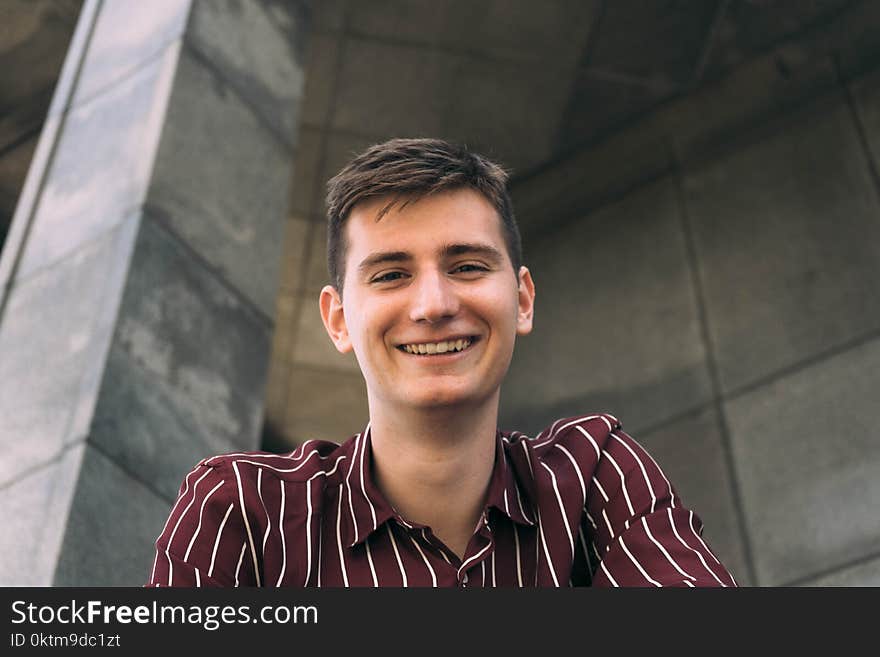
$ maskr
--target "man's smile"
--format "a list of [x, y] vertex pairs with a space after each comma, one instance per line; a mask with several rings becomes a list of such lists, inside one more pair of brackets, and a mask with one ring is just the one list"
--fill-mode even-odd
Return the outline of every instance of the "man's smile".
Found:
[[398, 349], [412, 355], [440, 355], [450, 353], [459, 353], [468, 349], [476, 340], [476, 336], [468, 336], [468, 337], [437, 341], [438, 342], [425, 342], [401, 344], [397, 346]]

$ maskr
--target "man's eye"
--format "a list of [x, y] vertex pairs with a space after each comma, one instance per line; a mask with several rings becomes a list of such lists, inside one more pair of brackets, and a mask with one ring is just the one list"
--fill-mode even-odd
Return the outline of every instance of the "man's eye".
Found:
[[489, 271], [486, 267], [478, 264], [472, 263], [465, 264], [459, 265], [452, 270], [453, 273], [463, 273], [482, 272]]
[[390, 282], [398, 280], [403, 277], [403, 273], [395, 271], [394, 272], [390, 272], [374, 277], [371, 282], [377, 283]]

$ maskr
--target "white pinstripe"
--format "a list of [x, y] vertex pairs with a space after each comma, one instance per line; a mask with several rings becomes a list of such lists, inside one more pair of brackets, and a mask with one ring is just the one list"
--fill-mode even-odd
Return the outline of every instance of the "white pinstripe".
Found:
[[311, 483], [310, 479], [307, 483], [306, 492], [307, 511], [306, 528], [306, 541], [307, 561], [305, 581], [303, 586], [307, 586], [311, 575], [312, 556], [311, 551], [312, 536], [311, 527], [313, 512], [311, 501]]
[[516, 524], [513, 527], [515, 543], [515, 549], [517, 569], [517, 579], [519, 587], [522, 588], [523, 586], [521, 564], [520, 543], [518, 534], [519, 532], [519, 528]]
[[[211, 472], [211, 470], [207, 470], [198, 478], [193, 486], [193, 496], [189, 503], [180, 515], [168, 540], [165, 551], [166, 558], [169, 565], [168, 586], [172, 586], [173, 578], [173, 565], [170, 556], [170, 548], [176, 532], [182, 519], [195, 501], [195, 495], [198, 484]], [[182, 501], [183, 497], [182, 495], [179, 501]]]
[[408, 587], [408, 580], [406, 574], [398, 549], [396, 541], [394, 538], [390, 523], [386, 523], [385, 525], [389, 535], [402, 578], [402, 587]]
[[[557, 437], [558, 433], [569, 427], [588, 420], [600, 418], [602, 416], [594, 415], [588, 415], [590, 416], [585, 416], [574, 419], [562, 426], [557, 430], [551, 431], [546, 440], [532, 445], [535, 449], [549, 443]], [[559, 420], [557, 420], [551, 428], [554, 427]]]
[[358, 527], [355, 514], [353, 507], [353, 497], [350, 484], [350, 479], [357, 457], [357, 452], [361, 445], [361, 438], [362, 434], [358, 434], [355, 439], [354, 450], [348, 472], [346, 478], [346, 489], [348, 496], [349, 506], [355, 537], [359, 536]]
[[608, 570], [605, 564], [604, 560], [600, 560], [599, 564], [601, 569], [605, 574], [608, 579], [614, 587], [619, 587], [619, 585]]
[[183, 558], [184, 562], [188, 561], [191, 550], [197, 537], [200, 532], [202, 526], [202, 522], [205, 506], [209, 498], [223, 485], [224, 481], [220, 480], [204, 498], [200, 507], [199, 518], [196, 530], [193, 535], [188, 546]]
[[646, 469], [642, 461], [631, 448], [628, 444], [615, 434], [611, 433], [611, 437], [615, 439], [627, 449], [636, 461], [640, 468], [652, 501], [650, 511], [652, 514], [655, 510], [656, 506], [656, 496], [647, 474]]
[[372, 532], [376, 530], [378, 526], [375, 510], [371, 500], [369, 498], [366, 493], [364, 483], [365, 479], [364, 464], [364, 456], [366, 444], [370, 430], [370, 425], [368, 424], [364, 434], [364, 446], [362, 450], [361, 448], [360, 459], [361, 491], [370, 508], [373, 524]]
[[706, 571], [710, 573], [721, 586], [725, 586], [724, 584], [708, 566], [700, 553], [684, 541], [677, 529], [672, 514], [672, 509], [667, 507], [667, 513], [673, 532], [677, 539], [682, 545], [696, 554]]
[[245, 551], [247, 546], [247, 542], [243, 542], [240, 554], [235, 573], [235, 587], [239, 587], [239, 577], [240, 569], [242, 564]]
[[212, 577], [214, 568], [217, 551], [222, 533], [228, 518], [234, 506], [234, 503], [230, 503], [218, 530], [215, 540], [213, 548], [211, 561], [208, 573], [208, 577]]
[[[547, 563], [548, 568], [552, 577], [555, 586], [559, 588], [559, 583], [552, 562], [543, 529], [540, 512], [539, 508], [537, 512], [538, 520], [539, 535], [540, 539], [539, 542], [543, 548]], [[537, 583], [538, 564], [540, 563], [540, 559], [536, 559], [536, 587]]]
[[643, 515], [641, 522], [648, 537], [658, 548], [663, 554], [672, 566], [683, 576], [691, 580], [697, 579], [686, 572], [685, 572], [671, 556], [662, 544], [657, 541], [650, 531], [645, 517]]
[[[195, 474], [195, 473], [203, 462], [201, 462], [187, 474], [184, 480], [185, 481], [184, 490], [179, 496], [167, 518], [160, 535], [164, 535], [170, 521], [174, 514], [174, 510], [186, 496], [189, 490], [190, 477]], [[150, 580], [155, 582], [155, 571], [159, 555], [159, 551], [157, 549], [154, 559]]]
[[621, 486], [627, 506], [631, 516], [635, 516], [635, 512], [628, 493], [624, 474], [614, 458], [604, 449], [603, 453], [611, 463], [617, 472], [620, 478]]
[[373, 581], [374, 587], [378, 587], [378, 583], [376, 571], [374, 565], [371, 554], [369, 546], [369, 536], [364, 542], [366, 550], [367, 558]]
[[550, 467], [543, 462], [539, 462], [548, 472], [550, 474], [552, 486], [558, 503], [560, 512], [567, 535], [568, 536], [571, 549], [571, 557], [573, 560], [574, 554], [574, 540], [569, 522], [565, 512], [565, 508], [557, 483], [555, 475]]
[[[258, 471], [257, 482], [257, 494], [267, 518], [267, 526], [263, 536], [262, 545], [261, 549], [265, 554], [265, 546], [271, 527], [271, 519], [262, 496], [261, 489], [261, 483], [263, 471], [261, 467]], [[279, 532], [280, 530], [280, 524], [279, 526]]]
[[431, 566], [428, 560], [423, 551], [416, 540], [412, 535], [409, 535], [410, 540], [416, 548], [421, 557], [425, 564], [431, 576], [432, 582], [432, 586], [436, 588], [437, 586], [437, 580], [435, 572]]
[[281, 499], [279, 515], [279, 533], [281, 538], [282, 548], [282, 566], [276, 582], [276, 587], [280, 587], [286, 570], [286, 537], [283, 528], [283, 523], [286, 498], [284, 480], [279, 480], [281, 495]]
[[580, 486], [582, 493], [582, 502], [581, 506], [585, 506], [587, 494], [586, 487], [581, 471], [576, 462], [572, 454], [562, 446], [557, 444], [556, 447], [565, 454], [571, 463], [579, 481]]
[[340, 484], [338, 496], [338, 509], [336, 527], [338, 553], [340, 562], [340, 566], [345, 588], [349, 586], [346, 568], [344, 563], [343, 544], [341, 536], [342, 501], [343, 484]]
[[254, 547], [253, 538], [249, 521], [247, 517], [246, 509], [243, 496], [243, 489], [237, 461], [233, 461], [232, 465], [235, 473], [239, 495], [240, 507], [250, 547], [253, 563], [256, 582], [257, 587], [261, 586], [261, 580], [259, 572], [256, 554]]
[[578, 426], [577, 428], [588, 440], [594, 449], [596, 453], [597, 463], [601, 458], [600, 450], [594, 438], [582, 427]]
[[620, 545], [631, 561], [645, 578], [647, 580], [655, 586], [661, 587], [661, 584], [649, 576], [648, 574], [631, 553], [627, 547], [622, 536], [621, 536], [619, 540]]

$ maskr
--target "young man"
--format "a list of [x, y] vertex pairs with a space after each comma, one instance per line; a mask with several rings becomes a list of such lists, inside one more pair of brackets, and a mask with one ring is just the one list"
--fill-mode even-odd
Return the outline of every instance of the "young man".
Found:
[[367, 385], [370, 420], [364, 431], [340, 444], [311, 440], [290, 454], [240, 453], [207, 458], [185, 477], [178, 499], [159, 539], [150, 584], [156, 586], [581, 586], [736, 586], [734, 580], [701, 538], [701, 520], [686, 508], [653, 459], [606, 413], [558, 420], [534, 438], [497, 429], [500, 389], [512, 356], [516, 337], [532, 330], [535, 288], [529, 269], [521, 264], [520, 241], [502, 168], [461, 147], [430, 139], [397, 140], [370, 147], [328, 183], [328, 264], [332, 283], [321, 290], [320, 311], [329, 336], [339, 352], [354, 352]]

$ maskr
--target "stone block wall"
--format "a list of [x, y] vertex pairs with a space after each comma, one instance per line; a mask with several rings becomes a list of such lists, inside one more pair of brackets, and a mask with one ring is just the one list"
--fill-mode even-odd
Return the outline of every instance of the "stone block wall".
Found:
[[[705, 535], [741, 583], [755, 585], [880, 585], [880, 392], [880, 207], [877, 148], [880, 131], [880, 79], [874, 55], [816, 59], [802, 70], [798, 93], [767, 84], [739, 106], [741, 119], [720, 130], [709, 100], [721, 87], [681, 101], [574, 160], [562, 161], [514, 188], [526, 234], [525, 253], [537, 286], [535, 332], [519, 342], [502, 400], [502, 425], [536, 432], [559, 416], [606, 410], [621, 418], [624, 428], [649, 449], [706, 525]], [[680, 123], [673, 117], [703, 116], [704, 129]], [[633, 155], [627, 163], [616, 146]], [[764, 109], [750, 115], [748, 105]]]
[[296, 138], [309, 13], [307, 5], [256, 0], [206, 2], [163, 0], [147, 3], [85, 1], [0, 261], [0, 408], [0, 523], [15, 530], [3, 532], [0, 583], [7, 585], [142, 585], [149, 577], [154, 548], [184, 475], [207, 454], [259, 447], [283, 230]]

